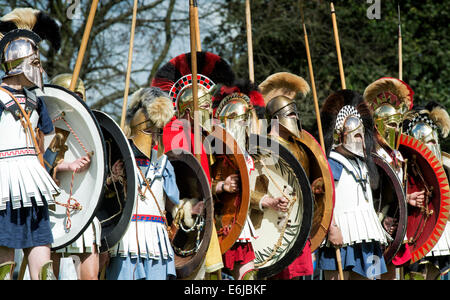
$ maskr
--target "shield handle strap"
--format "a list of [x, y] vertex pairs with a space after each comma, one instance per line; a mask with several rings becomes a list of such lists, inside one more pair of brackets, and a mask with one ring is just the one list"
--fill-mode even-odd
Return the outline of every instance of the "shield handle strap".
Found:
[[[37, 141], [35, 134], [30, 121], [29, 116], [24, 110], [23, 108], [18, 101], [14, 96], [12, 93], [5, 89], [0, 87], [0, 89], [8, 94], [15, 102], [19, 108], [21, 112], [21, 117], [25, 118], [26, 123], [26, 127], [27, 126], [33, 141], [34, 146], [40, 162], [43, 167], [45, 166], [44, 163], [43, 155], [40, 150]], [[26, 129], [25, 127], [24, 125], [24, 129]]]

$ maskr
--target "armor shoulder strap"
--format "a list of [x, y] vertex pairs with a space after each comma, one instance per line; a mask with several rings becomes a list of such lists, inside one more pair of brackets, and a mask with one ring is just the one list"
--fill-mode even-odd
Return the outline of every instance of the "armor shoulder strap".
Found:
[[350, 163], [348, 159], [341, 154], [335, 151], [331, 151], [330, 154], [330, 158], [336, 161], [340, 164], [342, 165], [342, 167], [356, 179], [360, 177], [359, 174], [355, 173], [355, 167]]
[[29, 107], [33, 110], [37, 108], [38, 102], [38, 98], [36, 94], [32, 91], [27, 90], [29, 89], [24, 88], [24, 93], [27, 99], [27, 107]]

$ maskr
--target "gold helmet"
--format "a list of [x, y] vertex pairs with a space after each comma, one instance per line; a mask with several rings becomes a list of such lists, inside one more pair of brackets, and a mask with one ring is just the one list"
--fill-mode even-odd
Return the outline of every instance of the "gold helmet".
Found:
[[125, 133], [127, 137], [131, 139], [136, 147], [146, 156], [150, 159], [152, 148], [158, 143], [158, 153], [164, 153], [163, 144], [161, 141], [163, 127], [170, 121], [174, 114], [172, 103], [165, 92], [155, 87], [143, 88], [135, 92], [132, 97], [126, 116]]
[[[50, 82], [52, 84], [64, 87], [64, 88], [69, 89], [70, 87], [71, 82], [72, 78], [72, 74], [66, 73], [62, 73], [64, 74], [55, 75]], [[74, 92], [80, 96], [85, 102], [86, 100], [85, 87], [83, 82], [81, 79], [77, 79], [77, 82], [75, 86]]]
[[375, 126], [382, 140], [392, 149], [397, 149], [399, 138], [402, 132], [402, 125], [405, 113], [413, 107], [413, 90], [404, 82], [395, 78], [383, 77], [370, 84], [366, 89], [364, 93], [364, 100], [369, 103], [373, 116]]
[[[198, 96], [199, 118], [199, 123], [206, 131], [211, 132], [211, 127], [212, 101], [211, 91], [214, 84], [211, 80], [202, 75], [198, 75], [198, 90], [197, 92]], [[174, 86], [171, 91], [182, 85], [182, 83], [186, 82], [190, 83], [181, 88], [176, 94], [175, 98], [173, 100], [175, 104], [176, 112], [178, 118], [184, 116], [188, 109], [193, 117], [194, 107], [194, 99], [192, 91], [192, 85], [191, 81], [188, 81], [187, 77], [192, 77], [191, 75], [187, 75], [180, 79]]]
[[[191, 52], [176, 56], [159, 69], [152, 80], [151, 85], [160, 88], [164, 91], [168, 92], [170, 98], [173, 102], [174, 108], [178, 117], [184, 117], [188, 110], [192, 118], [194, 111], [194, 107], [192, 91], [193, 76], [191, 67], [192, 59]], [[207, 131], [211, 130], [212, 105], [211, 92], [215, 85], [229, 85], [233, 83], [234, 79], [234, 74], [230, 64], [219, 56], [210, 52], [203, 51], [196, 54], [197, 60], [197, 66], [198, 100], [200, 119], [200, 125]]]
[[301, 125], [300, 118], [298, 114], [296, 105], [294, 100], [297, 94], [301, 93], [304, 97], [310, 90], [308, 83], [303, 78], [288, 72], [279, 72], [270, 76], [258, 86], [259, 87], [266, 103], [266, 115], [268, 119], [278, 119], [280, 125], [287, 129], [292, 134], [300, 138]]

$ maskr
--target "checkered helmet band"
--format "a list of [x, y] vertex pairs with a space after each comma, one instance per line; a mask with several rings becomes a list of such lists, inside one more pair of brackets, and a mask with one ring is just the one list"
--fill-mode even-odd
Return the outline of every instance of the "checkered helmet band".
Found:
[[361, 117], [359, 113], [356, 109], [356, 108], [350, 105], [347, 105], [343, 107], [342, 108], [339, 112], [336, 119], [335, 130], [339, 133], [341, 133], [344, 125], [345, 120], [350, 116], [352, 115], [356, 117], [360, 120], [362, 121]]

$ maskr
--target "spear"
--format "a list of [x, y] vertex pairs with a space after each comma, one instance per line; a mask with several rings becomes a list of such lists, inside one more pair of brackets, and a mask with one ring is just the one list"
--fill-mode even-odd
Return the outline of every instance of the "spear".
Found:
[[337, 24], [335, 11], [333, 2], [331, 2], [331, 12], [333, 27], [337, 53], [339, 69], [341, 82], [341, 87], [342, 89], [346, 89], [346, 84], [345, 80], [344, 71], [342, 60], [340, 44]]
[[[340, 76], [342, 89], [346, 89], [346, 85], [343, 66], [339, 39], [337, 24], [335, 11], [333, 2], [330, 3], [331, 8], [331, 12], [333, 27], [336, 46]], [[338, 268], [340, 280], [344, 280], [340, 250], [339, 248], [336, 248], [336, 257]]]
[[300, 10], [303, 28], [304, 34], [305, 44], [307, 56], [309, 71], [310, 78], [312, 90], [316, 116], [317, 122], [320, 141], [320, 143], [324, 152], [325, 152], [324, 138], [323, 137], [322, 127], [320, 114], [318, 100], [315, 83], [311, 56], [310, 53], [309, 43], [308, 36], [304, 19], [303, 6], [303, 2], [304, 1], [300, 0]]
[[249, 74], [249, 78], [251, 82], [254, 82], [254, 71], [253, 56], [252, 37], [251, 12], [250, 1], [246, 0], [246, 28], [247, 34], [248, 54], [248, 60]]
[[196, 46], [197, 51], [202, 52], [200, 35], [199, 24], [198, 6], [198, 1], [195, 1], [194, 4], [195, 23], [196, 41]]
[[86, 25], [83, 35], [82, 40], [78, 54], [78, 55], [71, 81], [69, 88], [72, 91], [76, 90], [75, 89], [76, 83], [78, 79], [84, 57], [93, 23], [96, 12], [96, 11], [98, 4], [98, 0], [93, 0], [91, 6], [90, 11]]
[[136, 24], [137, 6], [137, 0], [134, 0], [133, 14], [132, 19], [132, 23], [131, 30], [129, 47], [128, 60], [128, 65], [127, 69], [125, 87], [123, 105], [122, 109], [121, 124], [121, 128], [124, 129], [125, 121], [125, 117], [127, 106], [128, 95], [129, 91], [130, 77], [131, 73], [132, 59], [134, 40], [135, 28]]
[[402, 37], [401, 24], [400, 9], [400, 5], [398, 2], [398, 50], [399, 68], [399, 79], [402, 80], [403, 78], [402, 74], [403, 72], [402, 52]]
[[199, 117], [198, 113], [199, 109], [198, 104], [198, 91], [197, 68], [197, 52], [196, 45], [197, 47], [196, 36], [196, 24], [195, 7], [197, 7], [197, 0], [189, 0], [190, 10], [189, 8], [190, 31], [191, 62], [192, 80], [192, 89], [194, 105], [194, 153], [199, 162], [201, 159], [201, 143], [200, 136]]

